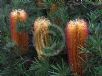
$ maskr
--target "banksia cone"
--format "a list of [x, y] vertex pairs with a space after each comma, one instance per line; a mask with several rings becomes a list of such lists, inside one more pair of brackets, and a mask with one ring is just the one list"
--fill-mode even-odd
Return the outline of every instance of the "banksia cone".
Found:
[[56, 1], [51, 4], [50, 10], [50, 14], [56, 13], [60, 8], [61, 5], [64, 5], [65, 1], [66, 0], [59, 0], [61, 1], [57, 2]]
[[50, 22], [48, 19], [42, 17], [37, 19], [36, 19], [34, 23], [34, 34], [33, 32], [34, 36], [34, 40], [35, 46], [38, 56], [39, 59], [43, 59], [44, 55], [43, 53], [44, 47], [45, 49], [48, 45], [49, 38], [49, 34], [47, 33], [49, 33], [48, 28], [51, 23]]
[[50, 14], [52, 14], [56, 12], [59, 8], [58, 4], [56, 3], [55, 5], [55, 3], [51, 5], [50, 10]]
[[[51, 5], [50, 9], [49, 14], [52, 18], [53, 15], [54, 17], [52, 21], [54, 24], [58, 25], [62, 25], [63, 24], [63, 20], [58, 16], [56, 16], [56, 14], [59, 10], [60, 9], [60, 5], [58, 3], [55, 3], [51, 4]], [[64, 1], [62, 0], [61, 0], [60, 4], [61, 2], [63, 5]]]
[[44, 9], [46, 6], [45, 2], [43, 1], [45, 0], [36, 0], [36, 5], [37, 3], [38, 8], [40, 8]]
[[79, 76], [83, 76], [84, 68], [84, 66], [83, 68], [86, 58], [86, 54], [81, 52], [82, 51], [78, 48], [86, 46], [85, 45], [85, 41], [87, 40], [88, 36], [88, 31], [87, 22], [85, 22], [85, 21], [81, 19], [82, 20], [78, 19], [78, 20], [70, 21], [69, 22], [67, 25], [66, 30], [66, 42], [68, 50], [68, 56], [70, 65], [73, 72], [73, 73], [78, 75]]
[[21, 50], [21, 52], [20, 50], [21, 54], [26, 54], [28, 49], [28, 33], [23, 30], [24, 31], [18, 32], [17, 31], [17, 25], [20, 21], [21, 22], [25, 23], [27, 19], [27, 14], [24, 10], [18, 9], [20, 10], [15, 10], [11, 12], [10, 16], [11, 30], [11, 38], [17, 45]]

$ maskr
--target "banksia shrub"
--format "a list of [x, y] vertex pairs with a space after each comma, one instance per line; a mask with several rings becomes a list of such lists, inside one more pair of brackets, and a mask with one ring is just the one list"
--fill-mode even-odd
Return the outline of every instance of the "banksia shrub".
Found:
[[44, 55], [43, 53], [45, 52], [43, 52], [44, 48], [48, 47], [49, 38], [49, 34], [47, 33], [49, 33], [48, 28], [51, 23], [50, 22], [48, 19], [41, 17], [40, 17], [36, 19], [34, 23], [34, 34], [33, 32], [34, 36], [34, 40], [35, 46], [38, 56], [39, 59], [43, 59]]
[[19, 22], [25, 23], [27, 19], [27, 14], [24, 10], [18, 9], [20, 10], [13, 10], [10, 15], [11, 31], [11, 37], [12, 41], [14, 41], [20, 49], [21, 50], [20, 53], [22, 54], [26, 54], [28, 49], [28, 41], [29, 37], [28, 39], [28, 34], [23, 28], [23, 30], [19, 32], [18, 30], [17, 32], [17, 24], [21, 23]]
[[85, 46], [85, 43], [88, 37], [88, 29], [87, 24], [88, 26], [87, 22], [86, 22], [82, 19], [76, 19], [78, 20], [69, 21], [67, 25], [66, 29], [65, 33], [66, 31], [66, 42], [68, 50], [67, 55], [68, 53], [69, 62], [72, 70], [74, 74], [77, 74], [79, 76], [83, 76], [84, 68], [84, 64], [87, 57], [85, 53], [81, 50], [80, 49], [80, 48]]

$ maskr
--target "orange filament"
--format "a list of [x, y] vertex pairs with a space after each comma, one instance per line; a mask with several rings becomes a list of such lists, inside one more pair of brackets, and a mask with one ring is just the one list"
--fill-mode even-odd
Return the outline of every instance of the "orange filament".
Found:
[[84, 70], [84, 65], [86, 57], [87, 56], [83, 53], [82, 52], [79, 48], [80, 47], [84, 47], [85, 45], [85, 43], [88, 37], [88, 30], [87, 23], [83, 20], [78, 19], [78, 20], [73, 21], [69, 21], [69, 22], [66, 29], [66, 41], [68, 49], [68, 54], [69, 62], [71, 66], [71, 68], [74, 74], [77, 74], [79, 76], [83, 76]]
[[28, 42], [29, 44], [28, 40], [29, 38], [28, 37], [28, 33], [24, 31], [18, 32], [17, 29], [17, 25], [18, 21], [22, 22], [26, 22], [27, 18], [27, 14], [24, 10], [18, 9], [20, 10], [15, 10], [11, 12], [10, 16], [11, 30], [11, 38], [17, 45], [21, 50], [20, 53], [22, 54], [26, 54], [28, 49]]

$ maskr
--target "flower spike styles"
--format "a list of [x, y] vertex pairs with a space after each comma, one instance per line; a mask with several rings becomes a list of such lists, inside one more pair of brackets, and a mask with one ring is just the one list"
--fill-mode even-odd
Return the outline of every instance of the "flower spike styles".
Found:
[[68, 52], [67, 52], [70, 65], [73, 72], [73, 73], [78, 75], [79, 76], [83, 76], [84, 68], [84, 63], [86, 62], [84, 62], [86, 59], [86, 54], [82, 52], [79, 48], [82, 47], [86, 46], [85, 45], [85, 43], [88, 37], [89, 32], [88, 29], [87, 25], [88, 25], [86, 21], [82, 19], [78, 19], [74, 20], [72, 22], [72, 20], [68, 22], [65, 32], [66, 34], [66, 42], [68, 50]]
[[27, 20], [27, 13], [23, 10], [19, 9], [17, 10], [13, 10], [10, 14], [10, 19], [11, 29], [10, 27], [11, 31], [11, 37], [12, 41], [14, 41], [18, 47], [19, 47], [21, 51], [20, 52], [22, 55], [27, 53], [28, 47], [28, 42], [29, 36], [28, 38], [28, 33], [22, 30], [23, 31], [19, 32], [17, 30], [17, 24], [20, 22], [25, 23]]
[[51, 23], [50, 22], [47, 18], [41, 17], [40, 17], [36, 19], [34, 23], [34, 34], [33, 32], [34, 36], [34, 40], [35, 46], [38, 56], [39, 59], [43, 59], [43, 49], [48, 46], [49, 35], [48, 32], [49, 34], [48, 28]]

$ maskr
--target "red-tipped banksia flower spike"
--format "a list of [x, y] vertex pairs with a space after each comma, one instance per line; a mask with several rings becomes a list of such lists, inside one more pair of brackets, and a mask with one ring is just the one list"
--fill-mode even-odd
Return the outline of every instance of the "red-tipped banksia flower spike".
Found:
[[23, 10], [19, 9], [17, 10], [13, 10], [10, 14], [10, 21], [11, 29], [10, 27], [11, 31], [11, 37], [12, 41], [14, 41], [21, 50], [20, 53], [22, 54], [26, 54], [28, 49], [28, 33], [24, 31], [18, 32], [17, 29], [17, 24], [20, 22], [26, 22], [27, 18], [27, 13]]
[[43, 55], [44, 51], [43, 53], [44, 47], [45, 49], [48, 45], [49, 38], [49, 34], [47, 33], [49, 33], [48, 28], [51, 23], [50, 22], [47, 18], [41, 17], [40, 17], [36, 19], [34, 23], [34, 34], [33, 32], [34, 36], [34, 40], [35, 46], [38, 56], [39, 59], [43, 59], [44, 57], [44, 53]]
[[86, 58], [86, 54], [82, 53], [82, 50], [81, 52], [80, 47], [84, 47], [85, 45], [85, 43], [88, 37], [88, 32], [89, 34], [88, 30], [88, 26], [86, 25], [88, 25], [86, 21], [82, 19], [75, 19], [77, 20], [69, 21], [68, 23], [65, 31], [66, 33], [66, 42], [68, 50], [68, 52], [67, 52], [70, 65], [73, 72], [75, 76], [78, 75], [79, 76], [83, 76], [84, 69], [84, 65]]

